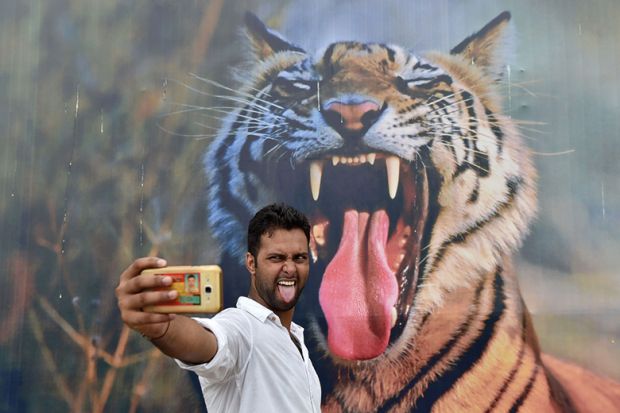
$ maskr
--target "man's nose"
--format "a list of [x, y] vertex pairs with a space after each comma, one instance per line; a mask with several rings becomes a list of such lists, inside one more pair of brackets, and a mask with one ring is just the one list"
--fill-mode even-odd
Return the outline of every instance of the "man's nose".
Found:
[[286, 259], [283, 264], [283, 268], [282, 266], [283, 272], [284, 272], [288, 274], [295, 271], [296, 270], [296, 266], [294, 260], [292, 259]]

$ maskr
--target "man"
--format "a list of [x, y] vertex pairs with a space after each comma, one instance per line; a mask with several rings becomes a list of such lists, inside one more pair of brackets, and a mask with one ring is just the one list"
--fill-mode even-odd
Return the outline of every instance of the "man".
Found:
[[262, 209], [251, 219], [248, 230], [248, 251], [244, 260], [250, 275], [250, 289], [248, 297], [239, 297], [236, 308], [226, 309], [211, 319], [191, 318], [179, 315], [147, 313], [142, 311], [143, 306], [160, 304], [177, 297], [177, 291], [148, 291], [152, 288], [171, 285], [171, 277], [138, 275], [143, 269], [166, 266], [165, 260], [154, 257], [139, 258], [122, 273], [116, 293], [123, 321], [130, 327], [145, 336], [164, 353], [176, 359], [180, 367], [193, 371], [198, 375], [209, 412], [320, 412], [320, 385], [303, 340], [303, 329], [292, 321], [295, 305], [305, 285], [309, 271], [308, 247], [310, 226], [306, 217], [297, 210], [281, 204], [273, 204]]
[[196, 284], [196, 276], [193, 274], [188, 274], [190, 275], [186, 275], [186, 286], [185, 288], [186, 292], [193, 294], [198, 294], [200, 293], [197, 285]]

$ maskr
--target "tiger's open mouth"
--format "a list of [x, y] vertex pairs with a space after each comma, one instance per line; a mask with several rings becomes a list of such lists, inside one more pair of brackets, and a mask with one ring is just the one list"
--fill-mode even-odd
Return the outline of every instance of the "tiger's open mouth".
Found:
[[364, 153], [347, 156], [335, 155], [305, 163], [292, 172], [278, 174], [281, 191], [286, 192], [285, 188], [296, 188], [283, 196], [290, 201], [303, 199], [302, 209], [308, 212], [312, 224], [310, 248], [313, 259], [325, 268], [319, 291], [319, 302], [327, 323], [327, 343], [331, 355], [346, 360], [365, 360], [374, 358], [384, 353], [390, 343], [398, 339], [407, 320], [415, 295], [422, 240], [428, 207], [428, 187], [426, 174], [422, 165], [403, 161], [396, 156], [379, 153]]

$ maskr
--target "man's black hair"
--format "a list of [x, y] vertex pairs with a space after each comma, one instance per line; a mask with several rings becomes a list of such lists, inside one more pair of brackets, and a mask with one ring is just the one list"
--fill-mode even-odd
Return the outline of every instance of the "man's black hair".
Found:
[[309, 243], [310, 237], [310, 224], [308, 219], [303, 213], [292, 207], [282, 203], [267, 205], [257, 212], [250, 221], [248, 228], [248, 251], [255, 257], [257, 257], [257, 253], [260, 246], [260, 239], [263, 234], [271, 235], [275, 230], [280, 229], [288, 230], [297, 229], [302, 229]]

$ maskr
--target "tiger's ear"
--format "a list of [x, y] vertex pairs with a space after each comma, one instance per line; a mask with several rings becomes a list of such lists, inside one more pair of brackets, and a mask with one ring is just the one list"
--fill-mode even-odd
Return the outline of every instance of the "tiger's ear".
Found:
[[450, 53], [454, 55], [460, 55], [468, 62], [479, 67], [488, 74], [495, 78], [501, 77], [510, 49], [509, 41], [511, 40], [510, 25], [509, 23], [511, 16], [510, 12], [504, 11], [487, 24], [479, 31], [469, 36], [451, 50]]
[[279, 33], [269, 28], [256, 16], [250, 12], [246, 12], [245, 16], [246, 34], [251, 42], [252, 48], [256, 56], [261, 60], [263, 60], [276, 53], [283, 51], [292, 51], [306, 53], [303, 49], [289, 42]]

